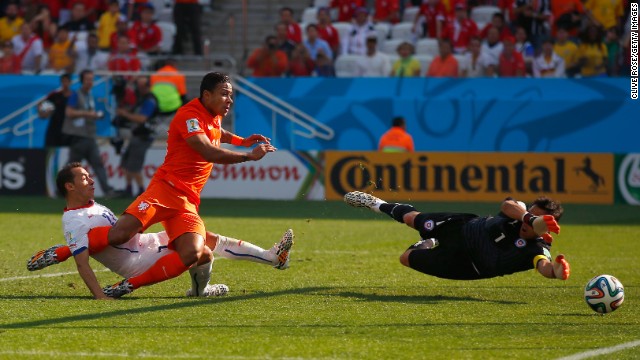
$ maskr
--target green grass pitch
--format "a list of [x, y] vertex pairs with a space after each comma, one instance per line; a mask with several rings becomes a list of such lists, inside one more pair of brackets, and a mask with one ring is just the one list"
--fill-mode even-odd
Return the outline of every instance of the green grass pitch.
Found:
[[[223, 298], [193, 299], [183, 297], [190, 283], [187, 275], [134, 292], [119, 301], [92, 301], [71, 260], [35, 273], [27, 272], [25, 262], [35, 251], [64, 241], [61, 229], [62, 200], [20, 197], [0, 197], [0, 359], [64, 358], [225, 359], [501, 359], [553, 359], [640, 340], [640, 260], [640, 207], [568, 205], [551, 253], [565, 253], [573, 268], [569, 281], [548, 280], [531, 271], [505, 277], [471, 282], [442, 280], [407, 269], [398, 262], [399, 255], [419, 238], [417, 233], [383, 215], [349, 207], [339, 202], [296, 202], [205, 200], [200, 209], [208, 229], [268, 248], [291, 226], [297, 237], [288, 271], [280, 271], [256, 263], [216, 259], [212, 281], [227, 284], [231, 292]], [[613, 274], [625, 285], [625, 304], [615, 312], [601, 317], [588, 308], [583, 298], [583, 286], [596, 274]], [[496, 214], [497, 204], [419, 203], [416, 208], [426, 211], [456, 211]], [[602, 358], [640, 359], [640, 342]], [[93, 261], [100, 283], [107, 285], [120, 279]], [[117, 213], [125, 208], [129, 200], [103, 201]]]

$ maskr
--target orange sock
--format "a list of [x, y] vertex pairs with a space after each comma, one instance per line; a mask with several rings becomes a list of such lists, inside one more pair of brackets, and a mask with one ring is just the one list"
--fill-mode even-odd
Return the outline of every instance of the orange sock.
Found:
[[153, 284], [176, 277], [186, 271], [189, 267], [185, 266], [178, 253], [174, 252], [159, 259], [145, 272], [137, 276], [128, 279], [130, 284], [136, 289], [142, 286], [145, 286]]
[[88, 232], [89, 246], [89, 250], [90, 254], [98, 253], [105, 249], [109, 245], [108, 240], [108, 233], [112, 226], [103, 226], [101, 227], [97, 227], [92, 229]]
[[71, 252], [69, 247], [65, 245], [58, 248], [54, 250], [56, 254], [57, 259], [60, 263], [66, 260], [71, 256]]

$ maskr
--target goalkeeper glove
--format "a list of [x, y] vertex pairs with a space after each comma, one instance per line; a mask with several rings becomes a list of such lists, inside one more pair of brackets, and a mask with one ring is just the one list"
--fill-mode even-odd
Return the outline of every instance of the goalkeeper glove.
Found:
[[565, 259], [564, 255], [558, 255], [555, 259], [553, 263], [553, 272], [555, 277], [562, 280], [566, 280], [569, 278], [570, 274], [570, 267], [569, 263]]
[[545, 233], [549, 232], [553, 232], [559, 235], [560, 227], [553, 216], [551, 215], [536, 216], [530, 213], [531, 212], [526, 212], [523, 216], [522, 221], [526, 223], [531, 226], [536, 234], [540, 236]]

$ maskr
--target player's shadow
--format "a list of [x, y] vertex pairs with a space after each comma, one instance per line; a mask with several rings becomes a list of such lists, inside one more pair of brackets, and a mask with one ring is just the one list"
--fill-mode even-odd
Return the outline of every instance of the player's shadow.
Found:
[[[181, 309], [209, 305], [219, 305], [230, 302], [264, 298], [287, 295], [307, 294], [326, 291], [328, 287], [308, 287], [304, 288], [289, 289], [271, 292], [263, 292], [237, 296], [220, 297], [215, 299], [209, 298], [171, 298], [179, 302], [163, 305], [159, 305], [136, 308], [119, 308], [115, 310], [101, 312], [58, 317], [51, 317], [43, 319], [3, 324], [0, 324], [0, 329], [13, 329], [28, 328], [40, 326], [57, 325], [79, 321], [88, 321], [113, 317], [127, 316], [169, 310]], [[29, 299], [31, 300], [44, 298], [40, 296], [2, 296], [1, 298], [10, 300], [23, 299]], [[47, 298], [56, 299], [83, 299], [83, 297], [65, 296], [50, 296]], [[134, 297], [126, 297], [116, 301], [121, 301], [132, 302], [138, 299]]]
[[394, 302], [418, 304], [433, 304], [437, 303], [458, 301], [463, 302], [478, 302], [504, 304], [527, 304], [524, 302], [490, 299], [482, 299], [466, 296], [460, 296], [428, 295], [387, 295], [373, 294], [354, 292], [340, 292], [338, 293], [327, 294], [329, 295], [352, 298], [356, 298], [364, 301], [381, 302]]

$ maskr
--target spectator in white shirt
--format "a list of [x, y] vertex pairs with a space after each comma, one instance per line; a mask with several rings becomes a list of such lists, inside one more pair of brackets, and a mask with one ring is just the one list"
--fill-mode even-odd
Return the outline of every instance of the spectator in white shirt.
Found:
[[503, 45], [500, 39], [500, 34], [497, 28], [493, 27], [487, 31], [487, 37], [486, 41], [482, 44], [482, 48], [481, 52], [487, 55], [490, 59], [490, 63], [496, 66], [498, 65], [500, 56], [503, 51]]
[[342, 54], [346, 54], [365, 55], [367, 51], [366, 40], [369, 36], [377, 34], [373, 25], [368, 18], [368, 10], [362, 6], [355, 10], [354, 18], [354, 22], [348, 34], [342, 40]]
[[365, 77], [387, 77], [391, 73], [392, 65], [390, 57], [382, 52], [377, 51], [377, 37], [374, 34], [366, 39], [366, 54], [357, 61], [358, 75]]
[[85, 46], [80, 47], [80, 50], [77, 51], [76, 67], [75, 68], [77, 72], [87, 69], [95, 71], [99, 70], [103, 70], [107, 68], [109, 53], [100, 50], [98, 46], [98, 36], [92, 33], [88, 35]]
[[468, 49], [468, 51], [464, 56], [460, 65], [461, 77], [471, 78], [484, 77], [492, 77], [495, 73], [495, 69], [496, 65], [494, 65], [488, 55], [482, 52], [481, 40], [477, 37], [470, 38]]
[[532, 66], [533, 72], [533, 76], [536, 78], [561, 78], [565, 76], [565, 65], [563, 59], [553, 51], [553, 44], [552, 40], [548, 39], [542, 43], [542, 53], [534, 59]]
[[20, 34], [16, 35], [12, 38], [14, 53], [22, 59], [21, 65], [22, 71], [28, 73], [33, 73], [38, 74], [42, 69], [44, 64], [42, 64], [42, 56], [44, 52], [42, 40], [35, 34], [33, 32], [29, 23], [27, 22], [21, 25]]

